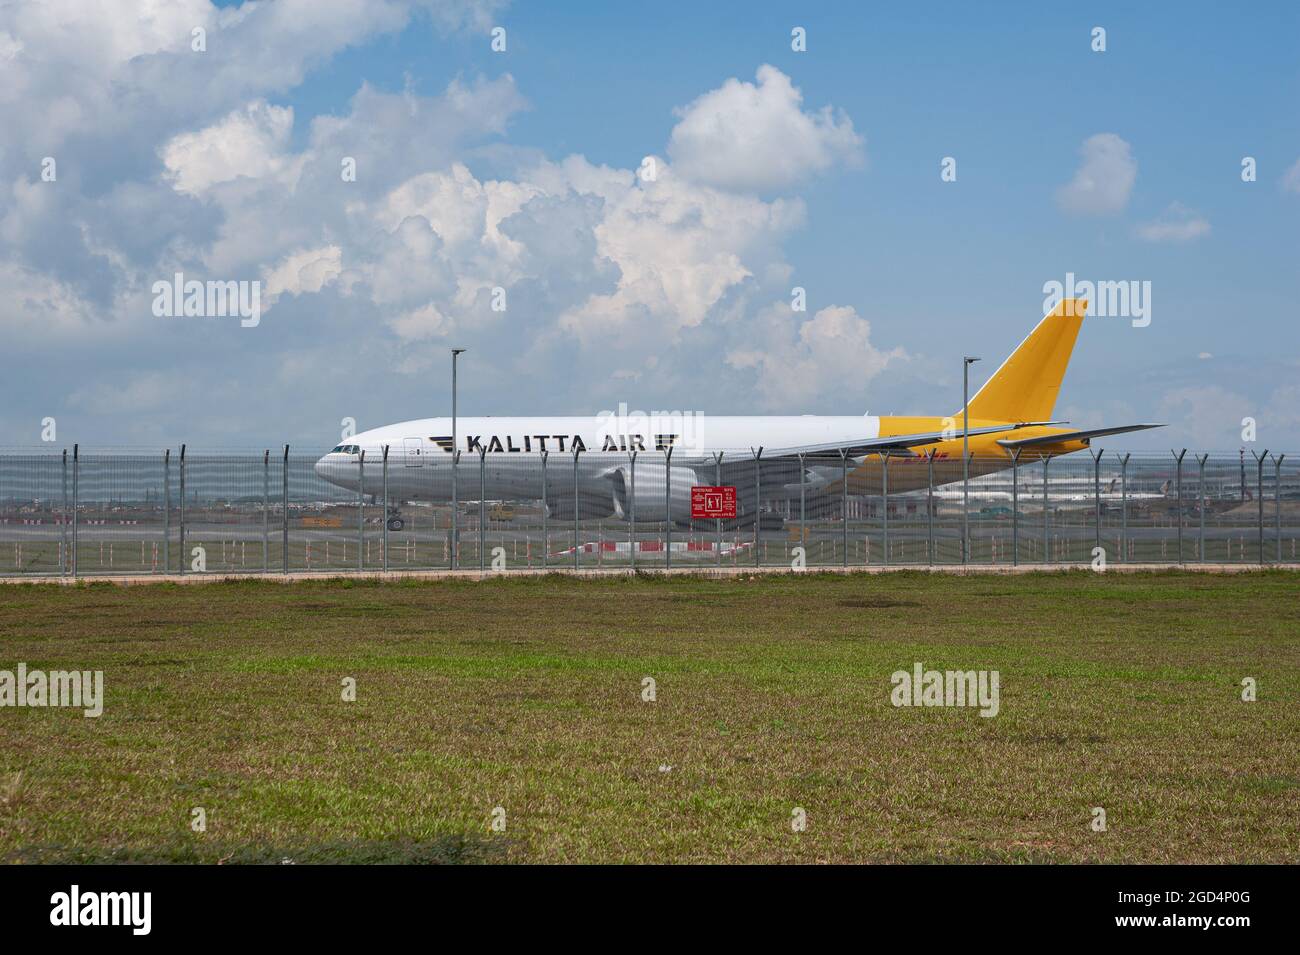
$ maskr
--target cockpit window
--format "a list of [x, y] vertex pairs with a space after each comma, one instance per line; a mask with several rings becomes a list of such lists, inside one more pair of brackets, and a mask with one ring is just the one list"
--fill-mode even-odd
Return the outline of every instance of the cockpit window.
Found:
[[332, 449], [331, 453], [336, 453], [359, 454], [360, 450], [358, 445], [339, 445]]

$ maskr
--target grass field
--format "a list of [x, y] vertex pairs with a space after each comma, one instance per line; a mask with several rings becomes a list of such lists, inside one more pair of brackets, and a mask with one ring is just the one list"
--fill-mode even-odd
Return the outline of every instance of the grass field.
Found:
[[[1010, 577], [931, 576], [578, 579], [555, 577], [380, 584], [366, 581], [0, 587], [0, 669], [103, 669], [106, 707], [97, 720], [70, 709], [0, 708], [0, 858], [9, 861], [847, 862], [851, 861], [1300, 862], [1300, 576], [1284, 571], [1238, 575], [1053, 573]], [[999, 670], [1000, 714], [985, 719], [973, 708], [894, 708], [889, 675], [921, 661], [927, 669]], [[1258, 702], [1241, 701], [1242, 678], [1258, 680]], [[1108, 832], [1092, 830], [1093, 806], [1106, 809]], [[205, 809], [207, 832], [191, 831], [192, 808]], [[807, 831], [791, 831], [795, 806], [807, 811]], [[657, 701], [642, 701], [643, 677], [656, 680]], [[356, 679], [356, 702], [341, 699], [343, 678]], [[491, 831], [494, 808], [505, 810], [505, 832]]]

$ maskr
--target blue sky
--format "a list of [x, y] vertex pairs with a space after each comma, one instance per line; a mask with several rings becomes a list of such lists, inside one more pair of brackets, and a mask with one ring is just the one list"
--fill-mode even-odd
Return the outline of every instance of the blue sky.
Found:
[[[0, 12], [0, 59], [11, 79], [0, 117], [15, 133], [0, 150], [0, 280], [13, 369], [0, 419], [11, 446], [37, 443], [43, 417], [57, 418], [60, 444], [330, 445], [347, 415], [364, 427], [447, 411], [446, 349], [467, 344], [461, 397], [464, 413], [593, 413], [618, 404], [722, 413], [948, 413], [960, 402], [960, 355], [981, 354], [990, 372], [1042, 314], [1044, 282], [1066, 279], [1151, 282], [1151, 324], [1099, 317], [1086, 321], [1056, 414], [1085, 425], [1168, 420], [1166, 432], [1113, 440], [1114, 447], [1238, 448], [1243, 416], [1257, 419], [1260, 446], [1300, 445], [1300, 367], [1293, 321], [1300, 214], [1299, 13], [1292, 4], [1257, 4], [1246, 14], [1211, 5], [1035, 4], [878, 9], [862, 4], [610, 4], [523, 4], [274, 0], [259, 6], [184, 0], [162, 12], [138, 0], [95, 7], [17, 4]], [[256, 329], [228, 319], [164, 319], [149, 313], [150, 285], [179, 269], [199, 280], [261, 280], [275, 290]], [[708, 136], [722, 122], [759, 145], [748, 152]], [[658, 158], [661, 182], [636, 183], [642, 157]], [[339, 182], [338, 163], [357, 156], [357, 182]], [[807, 289], [807, 313], [788, 308], [793, 285]], [[40, 181], [45, 156], [59, 160], [58, 182]], [[207, 51], [189, 50], [193, 25], [207, 29]], [[942, 157], [957, 159], [957, 181], [940, 181]], [[790, 30], [807, 29], [807, 52], [791, 51]], [[506, 28], [507, 51], [491, 51], [492, 27]], [[1258, 181], [1241, 181], [1244, 156], [1257, 160]], [[1106, 52], [1090, 49], [1095, 26], [1106, 28]], [[502, 313], [487, 304], [498, 286], [510, 302]]]

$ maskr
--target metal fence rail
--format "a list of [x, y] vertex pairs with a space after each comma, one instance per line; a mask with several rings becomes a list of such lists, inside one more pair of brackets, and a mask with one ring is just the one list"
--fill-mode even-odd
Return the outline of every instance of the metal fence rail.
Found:
[[506, 454], [462, 454], [456, 469], [457, 503], [438, 491], [434, 467], [413, 467], [397, 448], [357, 456], [355, 490], [339, 487], [315, 473], [319, 453], [303, 454], [286, 447], [245, 452], [199, 451], [183, 446], [162, 451], [0, 450], [0, 575], [209, 574], [321, 571], [344, 573], [429, 569], [655, 569], [696, 566], [854, 567], [896, 565], [1139, 563], [1295, 564], [1300, 533], [1300, 472], [1297, 457], [1280, 454], [1118, 453], [1098, 449], [1061, 458], [972, 458], [965, 505], [960, 459], [894, 454], [863, 459], [764, 460], [760, 449], [719, 452], [711, 466], [695, 467], [696, 481], [737, 487], [737, 520], [691, 520], [680, 512], [679, 452]]

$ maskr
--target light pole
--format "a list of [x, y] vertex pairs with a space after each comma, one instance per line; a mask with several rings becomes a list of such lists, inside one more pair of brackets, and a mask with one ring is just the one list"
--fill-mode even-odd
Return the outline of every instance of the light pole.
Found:
[[458, 442], [457, 421], [457, 357], [467, 349], [452, 348], [452, 442], [451, 465], [451, 517], [450, 521], [451, 541], [450, 568], [455, 571], [458, 565], [457, 553], [458, 549], [458, 523], [457, 510], [458, 506], [457, 485]]
[[968, 382], [970, 365], [981, 358], [965, 356], [963, 360], [963, 524], [962, 561], [965, 565], [969, 558], [969, 529], [968, 525], [969, 517], [969, 483], [968, 422]]

